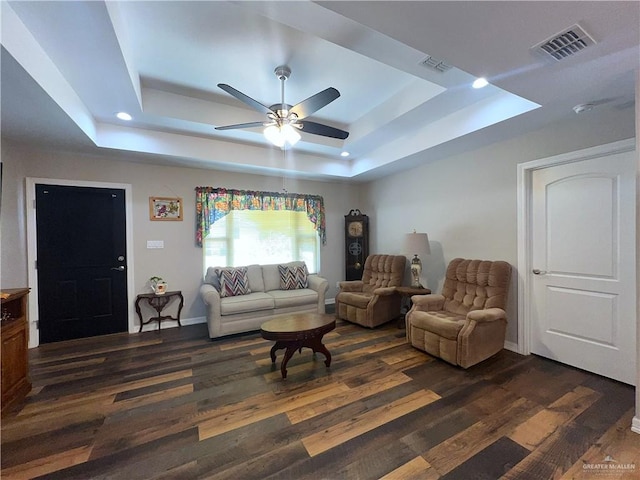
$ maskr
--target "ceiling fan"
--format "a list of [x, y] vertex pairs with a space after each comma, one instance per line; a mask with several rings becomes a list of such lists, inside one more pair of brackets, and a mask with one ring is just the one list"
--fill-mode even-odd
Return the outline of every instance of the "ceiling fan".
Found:
[[283, 65], [275, 68], [274, 73], [281, 82], [281, 102], [268, 107], [226, 84], [218, 84], [219, 87], [239, 100], [267, 116], [267, 120], [254, 122], [215, 127], [218, 130], [250, 128], [265, 126], [264, 136], [275, 145], [283, 148], [293, 145], [301, 138], [297, 130], [312, 134], [341, 139], [346, 139], [350, 133], [333, 127], [311, 121], [305, 119], [338, 98], [340, 94], [337, 89], [330, 87], [308, 98], [293, 106], [285, 103], [284, 98], [284, 84], [291, 74], [290, 67]]

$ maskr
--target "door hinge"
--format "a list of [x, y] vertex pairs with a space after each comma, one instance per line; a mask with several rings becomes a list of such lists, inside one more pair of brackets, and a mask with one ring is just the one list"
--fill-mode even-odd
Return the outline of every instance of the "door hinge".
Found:
[[36, 209], [36, 199], [33, 199], [33, 209]]
[[34, 266], [37, 271], [38, 268], [38, 262], [36, 259], [34, 262]]
[[35, 323], [35, 328], [38, 329], [39, 329], [39, 320], [37, 320], [33, 323]]

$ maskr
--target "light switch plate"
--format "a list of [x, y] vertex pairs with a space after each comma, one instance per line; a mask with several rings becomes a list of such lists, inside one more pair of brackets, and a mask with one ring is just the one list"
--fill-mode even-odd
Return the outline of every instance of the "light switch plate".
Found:
[[150, 249], [160, 249], [164, 248], [164, 241], [160, 240], [147, 240], [147, 248]]

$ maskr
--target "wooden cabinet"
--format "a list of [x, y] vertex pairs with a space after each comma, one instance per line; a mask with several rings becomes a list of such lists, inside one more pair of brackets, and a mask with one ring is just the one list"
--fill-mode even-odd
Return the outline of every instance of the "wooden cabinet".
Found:
[[31, 389], [28, 373], [28, 340], [29, 330], [28, 323], [27, 296], [29, 292], [29, 288], [7, 289], [2, 291], [1, 310], [2, 314], [1, 329], [1, 401], [2, 405], [1, 410], [3, 415], [13, 406], [21, 401]]

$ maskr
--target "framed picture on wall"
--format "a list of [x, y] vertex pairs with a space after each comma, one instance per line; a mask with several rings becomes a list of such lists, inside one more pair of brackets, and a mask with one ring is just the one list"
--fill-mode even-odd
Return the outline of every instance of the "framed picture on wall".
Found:
[[182, 221], [183, 217], [183, 208], [182, 199], [178, 197], [149, 197], [149, 204], [150, 220], [155, 221]]

